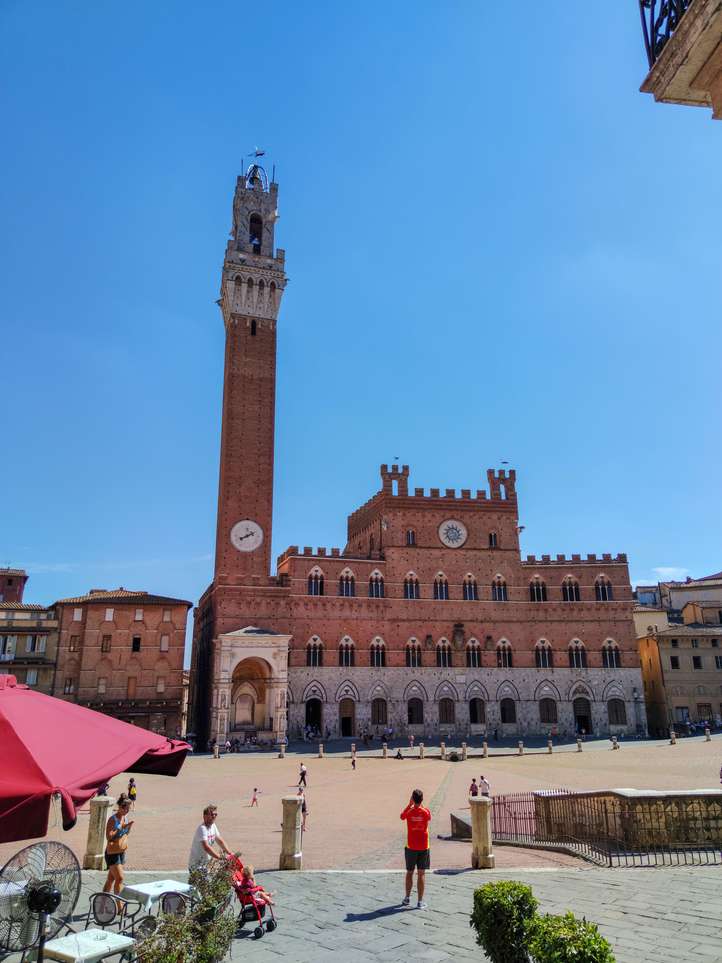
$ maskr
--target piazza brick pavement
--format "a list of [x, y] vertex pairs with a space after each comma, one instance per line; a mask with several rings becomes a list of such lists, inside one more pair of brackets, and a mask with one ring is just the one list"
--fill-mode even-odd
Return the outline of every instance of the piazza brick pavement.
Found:
[[[259, 882], [276, 894], [278, 930], [254, 941], [249, 925], [233, 941], [230, 960], [269, 963], [283, 959], [297, 963], [359, 963], [425, 961], [481, 961], [488, 959], [475, 942], [469, 923], [474, 888], [490, 880], [513, 878], [531, 885], [543, 912], [572, 912], [595, 922], [613, 947], [617, 963], [720, 963], [722, 959], [722, 867], [706, 867], [615, 870], [593, 868], [506, 872], [463, 871], [456, 873], [435, 872], [427, 878], [428, 910], [400, 907], [404, 875], [399, 872], [294, 872], [258, 874]], [[76, 918], [87, 905], [88, 894], [99, 889], [105, 874], [86, 872]], [[128, 874], [129, 881], [147, 882], [164, 874]], [[5, 963], [19, 963], [19, 953], [5, 957]], [[187, 874], [179, 873], [174, 878], [185, 879]]]

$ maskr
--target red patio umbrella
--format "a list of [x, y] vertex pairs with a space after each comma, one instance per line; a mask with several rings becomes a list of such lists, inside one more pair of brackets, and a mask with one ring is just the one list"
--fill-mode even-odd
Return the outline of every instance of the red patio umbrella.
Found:
[[60, 793], [63, 825], [67, 831], [75, 824], [77, 808], [95, 795], [99, 787], [121, 772], [147, 773], [176, 776], [190, 748], [185, 742], [164, 737], [78, 705], [36, 692], [18, 683], [13, 675], [0, 676], [0, 843], [41, 837], [47, 834], [51, 797]]

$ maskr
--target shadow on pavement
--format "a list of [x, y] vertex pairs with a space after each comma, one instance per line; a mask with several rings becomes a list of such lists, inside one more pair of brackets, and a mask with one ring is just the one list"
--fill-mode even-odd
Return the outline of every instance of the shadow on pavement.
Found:
[[349, 912], [344, 919], [344, 922], [349, 923], [365, 921], [369, 921], [409, 911], [409, 907], [399, 904], [395, 904], [390, 906], [384, 907], [370, 912], [354, 914]]

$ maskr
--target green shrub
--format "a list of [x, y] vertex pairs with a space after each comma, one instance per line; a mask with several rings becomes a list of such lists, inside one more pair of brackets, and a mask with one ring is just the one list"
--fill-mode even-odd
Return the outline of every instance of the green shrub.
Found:
[[194, 887], [196, 894], [192, 912], [184, 916], [161, 916], [154, 932], [141, 942], [138, 948], [137, 958], [140, 963], [220, 963], [228, 954], [236, 928], [230, 878], [231, 870], [227, 863], [223, 862], [210, 864], [206, 871], [192, 873], [189, 880]]
[[596, 925], [576, 918], [570, 911], [563, 916], [550, 915], [538, 916], [529, 921], [527, 928], [527, 945], [530, 956], [537, 963], [616, 963], [610, 944], [601, 936]]
[[529, 886], [513, 881], [501, 881], [486, 884], [474, 891], [474, 906], [469, 924], [476, 930], [476, 940], [483, 948], [492, 963], [527, 963], [529, 958], [525, 946], [527, 924], [533, 919], [538, 904]]

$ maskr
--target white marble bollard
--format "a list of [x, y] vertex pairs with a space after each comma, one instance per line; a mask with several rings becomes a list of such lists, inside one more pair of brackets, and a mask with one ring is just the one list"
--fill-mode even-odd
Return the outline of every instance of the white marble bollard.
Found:
[[385, 741], [382, 746], [382, 758], [386, 759], [388, 756], [388, 745]]
[[672, 745], [676, 745], [676, 733], [675, 731], [672, 727], [670, 730], [670, 744]]
[[482, 748], [482, 754], [484, 758], [488, 757], [488, 745], [487, 741], [483, 741]]
[[319, 743], [318, 748], [318, 758], [324, 758], [324, 747], [323, 743]]
[[492, 849], [491, 813], [492, 807], [490, 796], [469, 797], [471, 814], [472, 834], [472, 850], [471, 861], [473, 869], [493, 869], [495, 865], [495, 860]]
[[425, 753], [425, 747], [423, 742], [420, 742], [418, 747], [419, 749], [419, 758], [423, 760]]
[[711, 741], [711, 732], [709, 728], [705, 728], [704, 732], [706, 741], [709, 742]]
[[442, 741], [440, 744], [440, 749], [441, 759], [442, 761], [446, 760], [446, 746], [445, 742]]
[[301, 831], [302, 819], [301, 809], [302, 799], [298, 796], [282, 797], [282, 811], [283, 815], [282, 828], [282, 847], [279, 859], [279, 870], [302, 870], [302, 835]]
[[618, 742], [617, 736], [615, 735], [616, 736], [612, 736], [612, 750], [617, 750], [620, 748]]
[[467, 744], [466, 742], [462, 742], [461, 747], [461, 755], [462, 761], [466, 761], [467, 759]]
[[547, 743], [547, 751], [550, 755], [553, 751], [553, 743], [551, 739], [549, 739]]
[[96, 796], [90, 800], [90, 813], [86, 847], [86, 851], [83, 860], [83, 868], [100, 870], [105, 868], [104, 859], [104, 854], [106, 846], [106, 826], [115, 802], [114, 797], [104, 796]]
[[523, 755], [524, 751], [524, 746], [523, 741], [520, 740], [518, 743], [518, 755]]
[[580, 752], [582, 751], [582, 742], [581, 738], [577, 738], [577, 751]]

